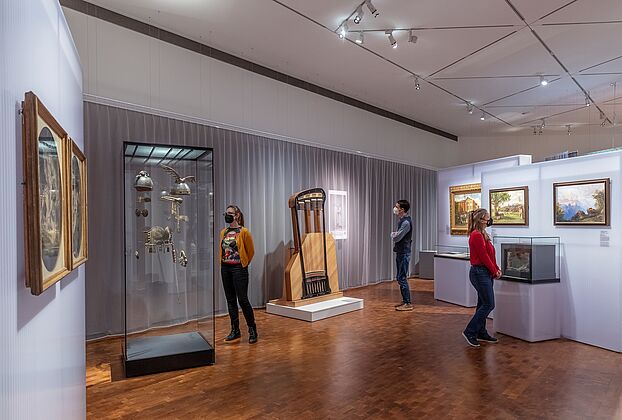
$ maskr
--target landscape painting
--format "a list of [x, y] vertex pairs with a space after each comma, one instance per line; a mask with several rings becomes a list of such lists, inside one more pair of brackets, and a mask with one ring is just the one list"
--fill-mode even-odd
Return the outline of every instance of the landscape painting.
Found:
[[528, 186], [503, 189], [489, 190], [489, 197], [491, 216], [494, 220], [494, 225], [528, 225]]
[[609, 195], [610, 185], [610, 179], [602, 179], [572, 182], [558, 183], [553, 183], [554, 203], [554, 225], [579, 225], [583, 226], [588, 225], [609, 226], [609, 209], [610, 199]]
[[468, 230], [468, 218], [471, 211], [478, 209], [481, 205], [481, 188], [480, 184], [468, 184], [466, 185], [456, 186], [450, 187], [450, 229], [452, 235], [466, 235]]

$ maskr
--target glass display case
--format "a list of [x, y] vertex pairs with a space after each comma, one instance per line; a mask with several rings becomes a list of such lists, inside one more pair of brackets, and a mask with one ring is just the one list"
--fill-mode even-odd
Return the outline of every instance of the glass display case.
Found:
[[493, 241], [502, 275], [500, 279], [534, 284], [541, 283], [553, 283], [560, 282], [560, 237], [525, 237], [503, 236], [494, 236]]
[[435, 256], [438, 257], [460, 259], [469, 259], [469, 246], [464, 246], [436, 245], [436, 251]]
[[124, 148], [125, 327], [124, 356], [125, 371], [127, 377], [205, 365], [214, 363], [214, 287], [213, 246], [214, 242], [213, 221], [213, 166], [211, 149], [171, 145], [142, 144], [125, 142]]

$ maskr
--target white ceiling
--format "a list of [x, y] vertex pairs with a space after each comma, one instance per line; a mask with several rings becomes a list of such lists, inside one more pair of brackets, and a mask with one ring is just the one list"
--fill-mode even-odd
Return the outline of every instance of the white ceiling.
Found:
[[[600, 110], [608, 119], [604, 131], [622, 110], [621, 100], [614, 98], [613, 83], [622, 81], [622, 0], [371, 0], [381, 15], [374, 19], [364, 5], [364, 18], [359, 25], [352, 23], [353, 13], [363, 0], [88, 0], [95, 4], [206, 44], [257, 63], [460, 136], [502, 135], [506, 133], [529, 132], [545, 118], [546, 130], [566, 132], [568, 124], [574, 131], [583, 127], [601, 127]], [[392, 49], [383, 30], [416, 28], [417, 44], [407, 43], [408, 31], [394, 31], [399, 47]], [[340, 40], [334, 32], [350, 15], [348, 40]], [[366, 31], [364, 46], [354, 43], [357, 31]], [[540, 73], [552, 81], [545, 88], [539, 85]], [[472, 115], [467, 114], [465, 100], [477, 106]], [[421, 90], [414, 90], [414, 74], [420, 77]], [[584, 92], [595, 102], [586, 108]], [[621, 82], [617, 87], [617, 96], [622, 96]], [[483, 110], [487, 120], [479, 120]]]

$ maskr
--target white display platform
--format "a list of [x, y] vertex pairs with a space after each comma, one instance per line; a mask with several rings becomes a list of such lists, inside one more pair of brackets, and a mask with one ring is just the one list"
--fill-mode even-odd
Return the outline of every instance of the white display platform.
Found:
[[561, 338], [561, 324], [559, 298], [560, 283], [531, 284], [502, 280], [495, 280], [495, 296], [496, 302], [493, 328], [497, 332], [531, 342]]
[[469, 279], [470, 263], [468, 258], [447, 257], [437, 254], [434, 258], [434, 269], [435, 273], [434, 284], [434, 298], [443, 301], [467, 307], [475, 307], [477, 304], [477, 293], [471, 284]]
[[312, 322], [362, 309], [364, 306], [364, 300], [359, 298], [341, 297], [342, 298], [333, 299], [312, 304], [295, 307], [280, 305], [269, 302], [266, 305], [266, 312], [268, 313], [297, 319]]

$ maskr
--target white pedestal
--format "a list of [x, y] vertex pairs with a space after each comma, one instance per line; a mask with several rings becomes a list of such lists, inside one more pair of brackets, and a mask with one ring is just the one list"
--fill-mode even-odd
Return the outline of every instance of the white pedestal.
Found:
[[311, 322], [316, 321], [330, 317], [339, 315], [357, 310], [363, 309], [364, 305], [363, 299], [347, 297], [334, 299], [296, 307], [292, 307], [268, 302], [266, 305], [266, 312], [269, 313], [297, 319]]
[[440, 300], [466, 307], [475, 307], [477, 304], [477, 293], [471, 284], [469, 278], [470, 263], [469, 259], [450, 257], [446, 257], [437, 254], [434, 259], [434, 298]]
[[532, 342], [560, 338], [561, 332], [559, 297], [560, 283], [531, 284], [502, 280], [495, 280], [495, 304], [494, 330], [501, 333]]

